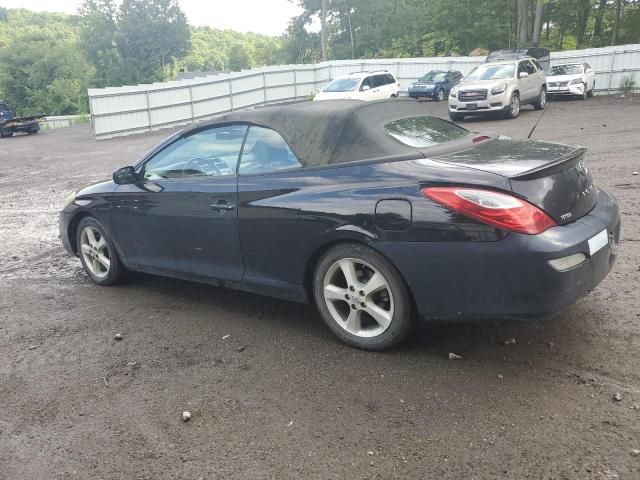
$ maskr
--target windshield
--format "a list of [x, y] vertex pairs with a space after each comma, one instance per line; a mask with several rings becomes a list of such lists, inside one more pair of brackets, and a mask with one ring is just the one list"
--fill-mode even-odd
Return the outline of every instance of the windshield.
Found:
[[385, 125], [385, 131], [391, 136], [402, 143], [411, 147], [430, 147], [455, 140], [470, 134], [467, 130], [451, 123], [435, 117], [421, 116], [420, 117], [406, 118], [394, 121]]
[[332, 82], [326, 87], [324, 88], [323, 92], [343, 92], [356, 90], [360, 82], [359, 78], [354, 79], [350, 78], [348, 79], [337, 79]]
[[419, 79], [419, 81], [443, 81], [445, 78], [446, 74], [445, 72], [435, 71], [431, 71], [429, 72]]
[[513, 78], [515, 74], [515, 64], [511, 63], [507, 64], [487, 65], [481, 65], [471, 72], [465, 79], [465, 81], [472, 81], [487, 80], [500, 79]]
[[552, 76], [582, 74], [582, 69], [581, 65], [559, 65], [550, 68], [547, 72], [547, 75]]

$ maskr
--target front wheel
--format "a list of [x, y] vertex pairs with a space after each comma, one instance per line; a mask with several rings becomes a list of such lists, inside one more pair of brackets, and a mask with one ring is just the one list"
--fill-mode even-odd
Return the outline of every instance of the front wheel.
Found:
[[438, 89], [438, 90], [434, 96], [433, 99], [438, 102], [439, 102], [443, 101], [445, 97], [444, 90], [442, 89]]
[[520, 100], [518, 92], [514, 92], [511, 97], [509, 106], [506, 112], [506, 117], [510, 119], [514, 119], [518, 117], [520, 112]]
[[356, 348], [375, 351], [383, 350], [399, 344], [409, 333], [411, 326], [411, 298], [407, 286], [396, 268], [384, 257], [375, 251], [363, 245], [353, 244], [344, 244], [333, 248], [323, 255], [316, 268], [313, 281], [314, 298], [318, 309], [324, 321], [333, 333], [345, 343]]
[[1, 138], [5, 138], [13, 136], [14, 132], [10, 130], [2, 128], [0, 128], [0, 136]]
[[546, 104], [546, 89], [543, 87], [540, 92], [537, 100], [535, 101], [533, 105], [535, 110], [542, 110], [545, 108]]
[[586, 100], [588, 97], [587, 85], [585, 82], [583, 85], [583, 93], [578, 98], [581, 100]]
[[592, 97], [594, 96], [595, 86], [595, 81], [592, 85], [592, 87], [589, 91], [587, 95], [589, 96], [587, 97]]
[[76, 230], [76, 242], [78, 253], [84, 268], [91, 279], [97, 284], [103, 286], [109, 286], [118, 283], [123, 277], [125, 273], [125, 269], [121, 262], [115, 249], [114, 245], [103, 226], [94, 217], [85, 217], [80, 221]]

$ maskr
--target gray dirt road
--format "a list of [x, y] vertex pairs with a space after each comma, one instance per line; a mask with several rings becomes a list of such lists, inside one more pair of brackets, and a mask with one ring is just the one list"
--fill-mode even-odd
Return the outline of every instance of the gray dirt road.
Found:
[[[621, 251], [616, 268], [596, 290], [557, 318], [534, 323], [422, 324], [402, 348], [376, 355], [341, 346], [326, 330], [312, 307], [180, 281], [137, 275], [122, 287], [102, 288], [92, 285], [82, 272], [78, 260], [64, 256], [57, 238], [57, 213], [67, 193], [108, 176], [116, 168], [130, 163], [169, 132], [95, 142], [87, 125], [0, 140], [0, 479], [246, 479], [250, 478], [321, 479], [640, 479], [640, 459], [631, 449], [640, 449], [640, 195], [640, 144], [640, 98], [597, 98], [586, 101], [559, 101], [551, 105], [534, 137], [589, 146], [588, 162], [599, 185], [612, 191], [621, 203], [623, 227]], [[527, 108], [516, 121], [468, 121], [467, 127], [525, 137], [538, 114]], [[446, 116], [445, 106], [424, 103], [424, 111]], [[192, 412], [191, 422], [182, 423], [182, 410]], [[448, 360], [449, 351], [462, 356], [463, 360]], [[502, 345], [513, 336], [516, 345]], [[622, 401], [611, 399], [619, 391]]]

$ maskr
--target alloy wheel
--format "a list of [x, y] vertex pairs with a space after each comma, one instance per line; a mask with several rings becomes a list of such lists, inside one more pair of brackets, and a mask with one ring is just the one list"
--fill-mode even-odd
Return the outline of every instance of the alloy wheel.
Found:
[[546, 90], [543, 88], [541, 91], [540, 95], [539, 102], [540, 109], [544, 109], [544, 108], [546, 104]]
[[437, 101], [443, 101], [444, 99], [444, 91], [441, 89], [439, 89], [437, 93]]
[[394, 312], [394, 299], [389, 284], [381, 272], [365, 261], [354, 258], [345, 258], [335, 262], [327, 271], [324, 278], [323, 294], [326, 305], [334, 321], [343, 329], [350, 334], [358, 337], [367, 338], [378, 336], [387, 330], [393, 320]]
[[109, 252], [106, 240], [97, 229], [91, 226], [85, 226], [82, 230], [80, 236], [80, 249], [85, 265], [96, 278], [105, 278], [109, 273], [111, 264]]
[[519, 114], [520, 107], [520, 103], [518, 95], [513, 94], [511, 100], [510, 104], [511, 114], [514, 118], [515, 117]]

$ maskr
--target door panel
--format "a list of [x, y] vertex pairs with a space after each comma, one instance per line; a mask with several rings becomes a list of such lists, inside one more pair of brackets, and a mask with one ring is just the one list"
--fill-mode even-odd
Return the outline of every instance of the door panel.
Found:
[[239, 240], [237, 217], [237, 178], [236, 171], [240, 150], [247, 130], [246, 126], [230, 125], [225, 127], [209, 128], [181, 137], [156, 154], [142, 167], [135, 184], [118, 186], [114, 196], [113, 223], [115, 232], [128, 264], [153, 269], [234, 281], [241, 281], [244, 268]]

